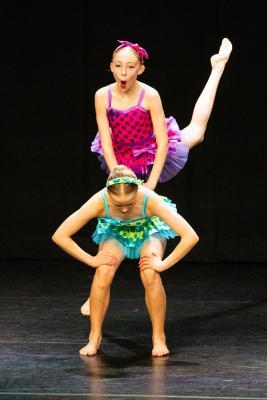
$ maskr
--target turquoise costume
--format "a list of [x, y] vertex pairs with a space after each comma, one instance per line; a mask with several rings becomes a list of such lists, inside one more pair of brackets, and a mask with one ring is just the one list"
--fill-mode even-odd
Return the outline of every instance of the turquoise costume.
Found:
[[[102, 218], [98, 218], [98, 223], [92, 237], [93, 241], [97, 244], [99, 244], [111, 237], [115, 238], [122, 244], [125, 257], [132, 259], [138, 259], [140, 256], [141, 249], [145, 240], [154, 234], [158, 234], [163, 239], [175, 238], [177, 235], [162, 219], [156, 216], [148, 217], [146, 215], [146, 206], [148, 198], [148, 190], [145, 194], [142, 210], [142, 216], [138, 218], [125, 220], [115, 218], [111, 218], [106, 196], [106, 187], [102, 192], [102, 196], [106, 213], [106, 217]], [[173, 203], [167, 197], [159, 196], [167, 203], [176, 210], [176, 205]]]

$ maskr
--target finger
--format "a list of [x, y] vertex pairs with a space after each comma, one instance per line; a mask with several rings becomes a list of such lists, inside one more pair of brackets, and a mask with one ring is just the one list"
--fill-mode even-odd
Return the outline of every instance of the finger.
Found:
[[143, 271], [147, 269], [150, 269], [155, 270], [152, 265], [147, 265], [140, 267], [140, 270]]
[[147, 260], [151, 259], [151, 256], [146, 256], [148, 255], [141, 257], [139, 261], [139, 262], [143, 260]]
[[151, 263], [145, 262], [143, 263], [142, 263], [138, 266], [141, 267], [150, 267]]
[[113, 266], [113, 263], [109, 261], [105, 261], [104, 264], [109, 266]]
[[108, 266], [113, 266], [114, 264], [114, 262], [113, 261], [109, 259], [105, 259], [104, 261], [103, 259], [103, 264], [110, 265]]
[[149, 257], [144, 258], [140, 259], [139, 263], [146, 262], [152, 261], [151, 260], [151, 258]]
[[149, 268], [149, 266], [141, 266], [139, 267], [140, 271], [143, 271]]

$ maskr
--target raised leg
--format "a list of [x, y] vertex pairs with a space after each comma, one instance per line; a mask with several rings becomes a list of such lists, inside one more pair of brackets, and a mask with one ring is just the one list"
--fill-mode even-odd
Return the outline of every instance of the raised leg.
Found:
[[216, 94], [221, 77], [232, 50], [232, 44], [226, 37], [222, 41], [218, 54], [213, 55], [211, 58], [212, 71], [206, 84], [195, 105], [190, 123], [189, 125], [182, 130], [182, 134], [183, 142], [186, 143], [189, 149], [200, 143], [204, 140], [204, 136], [209, 118], [213, 107]]

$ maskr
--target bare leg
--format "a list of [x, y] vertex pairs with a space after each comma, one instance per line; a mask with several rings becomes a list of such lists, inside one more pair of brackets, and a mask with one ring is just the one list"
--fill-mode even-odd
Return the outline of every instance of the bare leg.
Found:
[[100, 346], [101, 341], [102, 337], [102, 326], [104, 318], [105, 312], [105, 300], [116, 270], [117, 268], [106, 265], [98, 267], [95, 273], [91, 289], [91, 305], [92, 309], [91, 322], [91, 327], [88, 344], [80, 350], [80, 355], [92, 355], [96, 354]]
[[[85, 303], [81, 306], [81, 313], [85, 316], [90, 316], [90, 298], [89, 296]], [[105, 302], [106, 302], [106, 307], [107, 309], [110, 299], [110, 289], [107, 294]]]
[[[152, 269], [147, 269], [141, 272], [141, 277], [145, 290], [145, 298], [148, 311], [151, 319], [152, 327], [152, 342], [153, 346], [152, 351], [152, 356], [163, 356], [169, 354], [166, 342], [166, 338], [164, 329], [166, 314], [166, 294], [159, 273]], [[166, 243], [155, 237], [152, 237], [146, 241], [142, 249], [141, 256], [153, 254], [152, 252], [162, 257], [165, 249]]]
[[90, 356], [96, 354], [100, 346], [102, 337], [102, 326], [109, 303], [109, 299], [108, 295], [113, 278], [117, 269], [124, 257], [120, 246], [115, 239], [111, 239], [104, 243], [101, 249], [105, 249], [111, 251], [118, 260], [118, 265], [116, 266], [104, 265], [97, 268], [94, 277], [91, 289], [90, 296], [91, 316], [90, 314], [91, 323], [91, 327], [88, 344], [80, 350], [80, 354]]
[[195, 105], [190, 124], [182, 130], [182, 134], [183, 142], [186, 143], [189, 149], [203, 141], [206, 128], [213, 106], [218, 86], [226, 64], [230, 56], [232, 49], [232, 44], [226, 37], [222, 41], [218, 54], [213, 55], [211, 58], [211, 62], [212, 70], [208, 80], [202, 92]]
[[[85, 302], [81, 307], [80, 309], [81, 313], [85, 316], [90, 316], [90, 297], [88, 297], [88, 298]], [[102, 250], [104, 245], [105, 245], [105, 249], [111, 244], [112, 246], [112, 242], [108, 241], [106, 241], [106, 242], [99, 245], [99, 251]], [[110, 298], [110, 290], [108, 290], [108, 291], [105, 302], [106, 306], [106, 310], [107, 309], [109, 304]], [[116, 247], [120, 247], [120, 256], [122, 252], [122, 247], [117, 241], [116, 246]], [[113, 253], [114, 255], [116, 254], [114, 253]], [[112, 250], [113, 252], [113, 247]]]

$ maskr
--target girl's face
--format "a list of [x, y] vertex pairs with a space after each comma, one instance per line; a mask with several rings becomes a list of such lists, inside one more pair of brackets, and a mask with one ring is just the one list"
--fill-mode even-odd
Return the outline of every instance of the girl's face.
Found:
[[124, 47], [118, 51], [113, 55], [113, 59], [110, 65], [110, 68], [113, 74], [115, 80], [121, 89], [126, 92], [131, 88], [132, 88], [135, 83], [137, 79], [138, 75], [142, 74], [145, 68], [143, 64], [141, 64], [137, 54], [134, 50], [129, 47]]
[[122, 193], [118, 194], [115, 194], [110, 192], [109, 195], [112, 201], [113, 206], [119, 211], [122, 213], [126, 213], [129, 211], [135, 206], [137, 198], [137, 189], [132, 192], [127, 194]]

